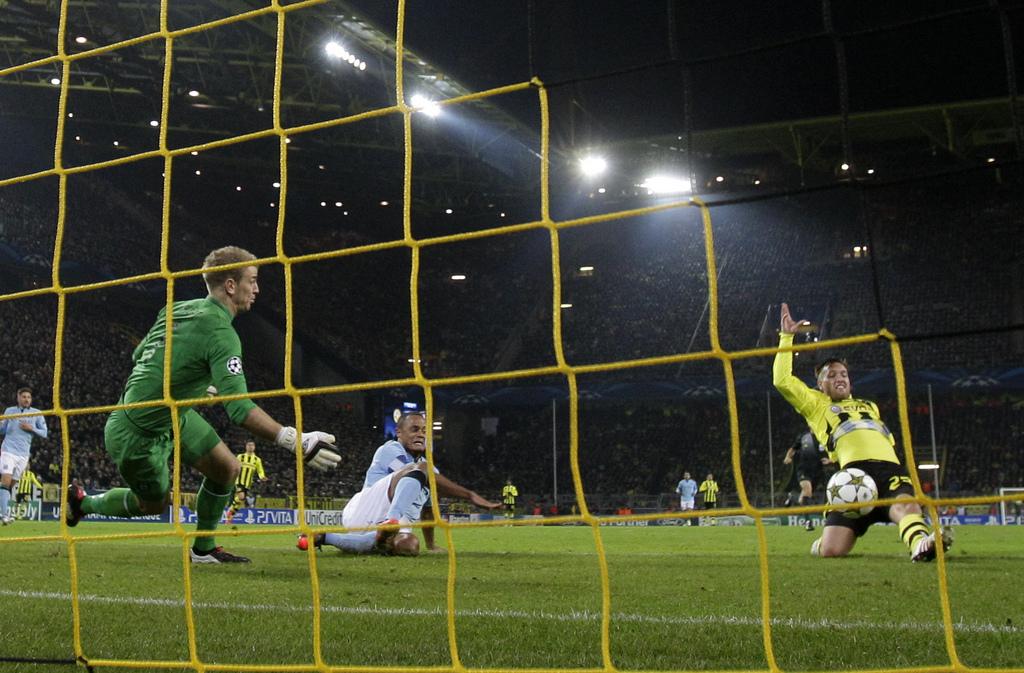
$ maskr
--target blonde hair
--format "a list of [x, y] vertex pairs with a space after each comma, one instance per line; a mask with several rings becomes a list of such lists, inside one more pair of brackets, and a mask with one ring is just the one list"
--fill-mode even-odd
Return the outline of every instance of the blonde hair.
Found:
[[[212, 251], [206, 257], [203, 264], [203, 269], [207, 268], [240, 262], [256, 260], [256, 256], [248, 251], [237, 246], [226, 246]], [[204, 273], [203, 278], [209, 290], [223, 285], [229, 278], [237, 282], [241, 279], [244, 267], [238, 267], [231, 269]]]

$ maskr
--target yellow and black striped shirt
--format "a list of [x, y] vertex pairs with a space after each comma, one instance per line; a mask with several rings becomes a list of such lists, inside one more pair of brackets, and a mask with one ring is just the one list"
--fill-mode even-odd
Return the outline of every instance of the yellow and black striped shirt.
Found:
[[514, 505], [518, 492], [517, 488], [511, 484], [506, 484], [502, 490], [502, 495], [503, 503], [507, 505]]
[[34, 473], [29, 469], [24, 470], [18, 483], [17, 492], [31, 498], [36, 487], [41, 489], [42, 485], [39, 481]]
[[[793, 352], [778, 352], [775, 358], [773, 368], [773, 383], [782, 395], [806, 421], [811, 431], [821, 445], [825, 446], [831, 459], [842, 467], [851, 462], [866, 460], [877, 460], [900, 464], [895, 449], [895, 439], [881, 418], [877, 405], [870, 401], [851, 397], [841, 400], [833, 400], [827, 395], [817, 390], [813, 390], [792, 374]], [[792, 346], [794, 335], [782, 333], [780, 337], [780, 347]]]
[[704, 503], [710, 503], [717, 502], [717, 496], [719, 489], [717, 482], [710, 480], [704, 480], [701, 484], [698, 490], [703, 493]]
[[237, 456], [241, 464], [241, 470], [236, 484], [241, 486], [246, 489], [251, 488], [254, 478], [258, 475], [260, 479], [265, 479], [265, 474], [262, 461], [256, 454], [243, 453]]

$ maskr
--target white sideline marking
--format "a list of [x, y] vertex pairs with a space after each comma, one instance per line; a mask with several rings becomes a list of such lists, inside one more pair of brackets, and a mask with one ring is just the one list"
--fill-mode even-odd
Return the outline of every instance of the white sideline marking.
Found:
[[[787, 627], [812, 630], [848, 630], [870, 628], [941, 631], [942, 627], [939, 622], [907, 622], [885, 623], [862, 621], [843, 622], [825, 619], [772, 618], [772, 627]], [[677, 625], [698, 625], [761, 626], [761, 618], [723, 615], [709, 615], [689, 617], [662, 616], [622, 613], [612, 613], [611, 621]], [[570, 622], [599, 622], [602, 614], [591, 611], [570, 611], [566, 613], [553, 613], [537, 611], [471, 609], [456, 611], [456, 617], [510, 618]], [[446, 612], [438, 607], [434, 609], [372, 606], [366, 607], [321, 605], [321, 612], [360, 615], [442, 617]], [[154, 606], [184, 608], [184, 600], [144, 597], [104, 596], [80, 593], [79, 602], [105, 604]], [[311, 612], [311, 606], [281, 605], [261, 603], [250, 604], [217, 602], [192, 603], [195, 609], [228, 610], [263, 610], [281, 612]], [[987, 623], [970, 623], [961, 621], [953, 624], [954, 630], [966, 633], [1022, 633], [1024, 628], [1011, 625], [998, 625]], [[63, 592], [18, 591], [0, 589], [0, 596], [11, 598], [37, 599], [71, 602], [71, 594]]]

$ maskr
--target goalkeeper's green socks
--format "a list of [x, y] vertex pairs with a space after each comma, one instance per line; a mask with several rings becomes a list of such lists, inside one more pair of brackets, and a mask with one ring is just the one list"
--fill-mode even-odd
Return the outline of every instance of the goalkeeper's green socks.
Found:
[[81, 503], [81, 510], [86, 514], [94, 513], [118, 517], [135, 517], [143, 515], [138, 500], [134, 493], [128, 488], [114, 488], [101, 495], [86, 496]]
[[[230, 485], [221, 485], [206, 477], [198, 493], [196, 501], [197, 531], [212, 531], [216, 529], [220, 520], [224, 514], [224, 509], [232, 495], [233, 490]], [[207, 553], [216, 547], [214, 536], [196, 537], [193, 547], [199, 553]]]
[[898, 524], [900, 537], [910, 550], [914, 550], [914, 545], [919, 535], [927, 535], [930, 531], [921, 514], [909, 514], [901, 518]]

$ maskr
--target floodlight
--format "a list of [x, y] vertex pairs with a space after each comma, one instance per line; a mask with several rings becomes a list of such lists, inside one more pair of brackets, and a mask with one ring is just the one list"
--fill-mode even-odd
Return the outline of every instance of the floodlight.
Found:
[[79, 44], [83, 44], [87, 42], [87, 38], [83, 36], [78, 36], [75, 38], [75, 42]]
[[61, 84], [61, 80], [59, 78], [53, 77], [55, 78], [51, 78], [50, 83], [55, 86], [59, 86]]
[[938, 470], [941, 466], [937, 463], [923, 463], [918, 466], [920, 470]]
[[148, 124], [152, 127], [158, 127], [159, 125], [159, 121], [157, 120], [151, 120]]
[[430, 117], [436, 117], [442, 112], [439, 105], [421, 94], [414, 94], [410, 100], [411, 103], [414, 108]]
[[580, 167], [584, 175], [591, 177], [603, 174], [607, 169], [608, 165], [607, 160], [603, 157], [595, 155], [589, 155], [580, 159]]
[[201, 93], [197, 90], [193, 89], [188, 92], [188, 96], [193, 97], [198, 97]]
[[455, 274], [451, 275], [450, 279], [454, 281], [459, 281], [466, 280], [466, 275], [462, 274]]
[[337, 57], [341, 57], [342, 53], [345, 51], [341, 45], [335, 41], [331, 40], [325, 44], [324, 48], [325, 52], [328, 56]]
[[845, 162], [840, 165], [841, 170], [846, 171], [850, 170], [850, 165]]
[[684, 193], [689, 193], [692, 189], [690, 179], [664, 175], [655, 175], [646, 178], [639, 186], [647, 190], [650, 195], [658, 195]]

